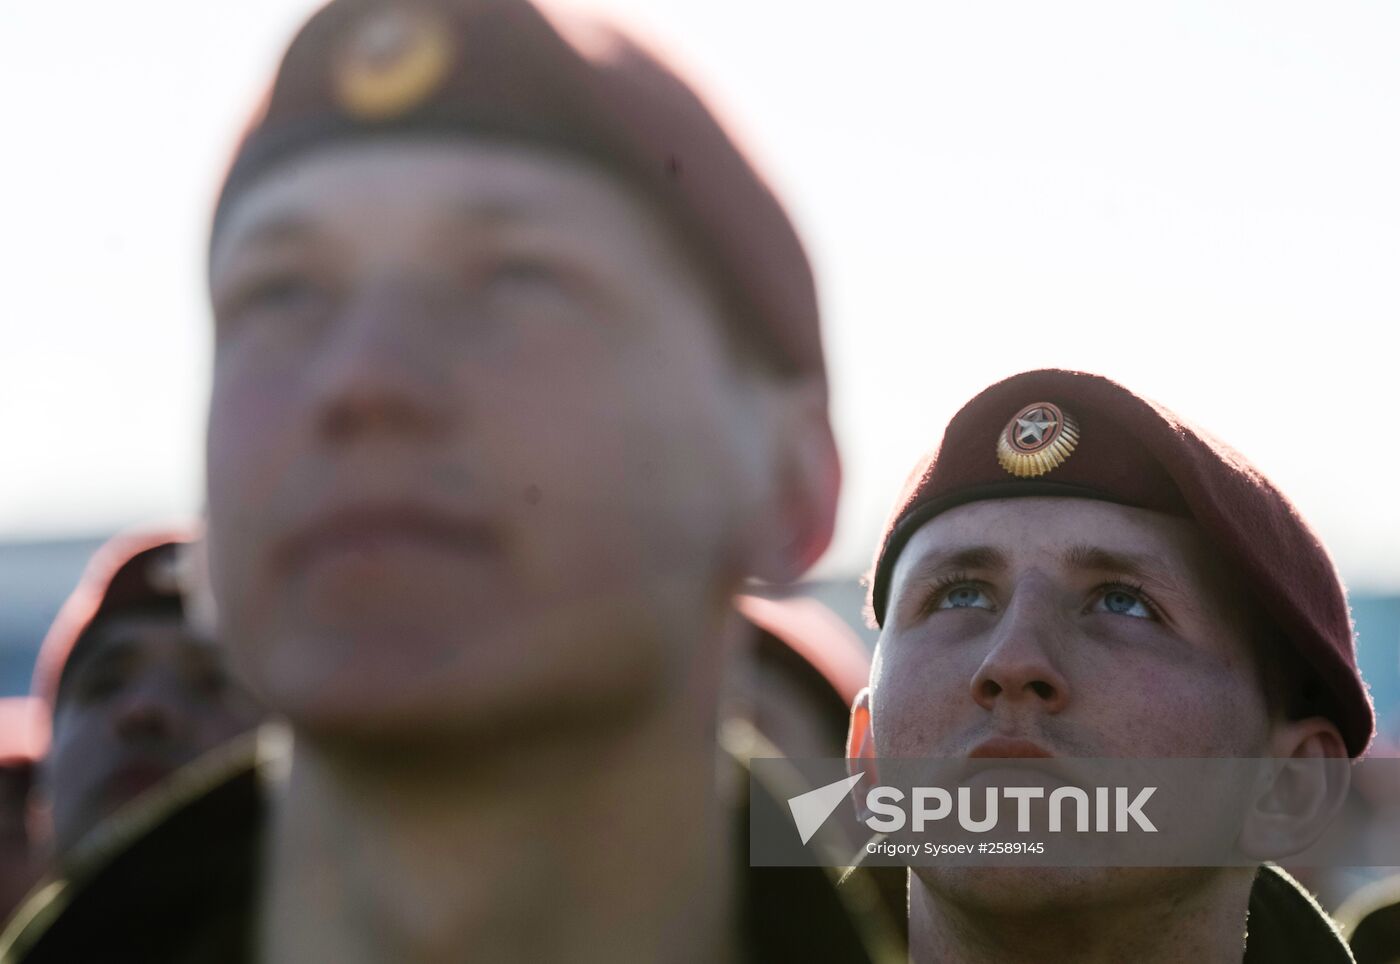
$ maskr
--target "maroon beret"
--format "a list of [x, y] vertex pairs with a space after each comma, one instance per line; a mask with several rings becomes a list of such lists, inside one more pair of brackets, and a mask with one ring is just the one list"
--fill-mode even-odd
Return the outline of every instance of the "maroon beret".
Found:
[[59, 611], [39, 650], [31, 687], [32, 694], [51, 706], [55, 705], [61, 681], [70, 659], [97, 624], [112, 615], [161, 607], [184, 607], [179, 572], [181, 550], [192, 538], [191, 531], [168, 529], [159, 531], [130, 533], [116, 536], [101, 547], [89, 561], [78, 584]]
[[770, 599], [742, 594], [734, 600], [736, 609], [760, 630], [790, 651], [819, 676], [831, 690], [848, 708], [868, 681], [870, 670], [870, 653], [850, 626], [819, 600], [809, 597], [792, 597], [785, 599]]
[[290, 43], [270, 91], [237, 150], [216, 209], [213, 231], [216, 237], [233, 199], [250, 183], [286, 158], [331, 142], [389, 136], [478, 136], [524, 142], [585, 157], [641, 192], [673, 225], [726, 302], [741, 329], [780, 370], [823, 375], [816, 293], [809, 263], [791, 222], [771, 190], [695, 92], [655, 55], [611, 26], [593, 21], [548, 14], [524, 0], [334, 0], [315, 14]]
[[1098, 499], [1192, 519], [1239, 574], [1265, 612], [1323, 684], [1328, 695], [1328, 709], [1353, 757], [1364, 751], [1374, 732], [1373, 704], [1357, 666], [1354, 637], [1343, 586], [1327, 550], [1289, 500], [1236, 451], [1162, 407], [1101, 376], [1071, 371], [1045, 370], [1022, 373], [991, 386], [969, 402], [950, 421], [940, 447], [918, 465], [906, 483], [890, 519], [870, 577], [870, 609], [882, 626], [893, 568], [904, 545], [921, 526], [943, 511], [973, 501], [1030, 496], [1065, 496]]
[[42, 758], [47, 749], [49, 732], [46, 708], [40, 701], [28, 696], [0, 697], [0, 768], [21, 770]]

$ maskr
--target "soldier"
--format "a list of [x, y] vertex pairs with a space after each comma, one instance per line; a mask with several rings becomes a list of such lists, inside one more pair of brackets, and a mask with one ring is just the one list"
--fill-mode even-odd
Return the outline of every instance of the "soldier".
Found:
[[[1041, 370], [1012, 377], [980, 393], [951, 420], [937, 453], [917, 467], [897, 504], [872, 571], [870, 604], [881, 631], [870, 687], [853, 711], [851, 754], [865, 759], [987, 756], [1355, 758], [1371, 740], [1374, 713], [1358, 671], [1343, 587], [1324, 548], [1283, 495], [1236, 453], [1159, 406], [1100, 376]], [[1148, 961], [1167, 960], [1348, 961], [1346, 949], [1322, 911], [1282, 873], [1270, 868], [1068, 869], [1028, 873], [986, 868], [917, 867], [908, 879], [910, 956], [917, 961]], [[1308, 784], [1317, 800], [1338, 799], [1338, 787]], [[1308, 769], [1309, 780], [1328, 781], [1336, 770]]]
[[184, 617], [180, 553], [192, 544], [186, 534], [162, 531], [119, 535], [97, 552], [45, 639], [36, 665], [34, 692], [51, 714], [52, 745], [40, 768], [38, 793], [50, 812], [53, 854], [60, 862], [74, 859], [79, 843], [121, 807], [160, 784], [181, 767], [257, 725], [262, 711], [228, 670], [225, 649], [192, 628]]
[[[216, 350], [208, 445], [210, 571], [222, 625], [253, 688], [295, 733], [287, 778], [273, 787], [264, 865], [245, 886], [243, 934], [198, 926], [211, 904], [192, 883], [152, 928], [150, 914], [118, 917], [109, 879], [170, 855], [160, 836], [213, 798], [246, 797], [243, 776], [226, 779], [116, 858], [126, 869], [75, 884], [58, 924], [11, 937], [35, 961], [81, 952], [84, 931], [153, 960], [186, 959], [226, 937], [222, 959], [372, 961], [568, 961], [868, 958], [861, 933], [821, 874], [751, 890], [741, 817], [719, 791], [716, 727], [724, 657], [750, 631], [732, 601], [749, 576], [783, 583], [803, 573], [830, 541], [838, 483], [813, 282], [804, 252], [781, 205], [698, 97], [653, 54], [609, 26], [545, 14], [522, 0], [335, 1], [312, 18], [290, 45], [267, 100], [239, 148], [217, 205], [209, 254]], [[255, 801], [237, 830], [262, 841]]]
[[34, 768], [41, 758], [45, 740], [41, 705], [31, 697], [0, 698], [0, 919], [7, 918], [37, 878], [39, 867], [31, 840], [29, 815]]

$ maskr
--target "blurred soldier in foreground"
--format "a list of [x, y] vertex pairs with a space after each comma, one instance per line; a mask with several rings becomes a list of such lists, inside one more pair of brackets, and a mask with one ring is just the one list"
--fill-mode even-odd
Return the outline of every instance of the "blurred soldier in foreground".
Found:
[[38, 876], [39, 862], [32, 846], [30, 830], [30, 799], [35, 767], [41, 757], [44, 743], [42, 714], [45, 708], [36, 700], [26, 697], [0, 698], [0, 920], [5, 919], [27, 892]]
[[[1365, 750], [1374, 727], [1371, 703], [1358, 671], [1344, 590], [1325, 550], [1284, 496], [1234, 451], [1103, 377], [1058, 371], [1019, 374], [984, 391], [953, 417], [936, 455], [916, 470], [896, 507], [873, 570], [871, 604], [882, 630], [869, 691], [854, 710], [851, 753], [865, 759], [1058, 756], [1070, 758], [1347, 758]], [[1348, 961], [1348, 952], [1327, 917], [1289, 878], [1273, 868], [1054, 868], [918, 867], [909, 878], [910, 951], [916, 961]], [[1307, 768], [1294, 784], [1265, 786], [1259, 807], [1314, 800], [1319, 811], [1341, 804], [1335, 769]], [[1279, 835], [1306, 830], [1279, 820]]]
[[[41, 768], [39, 793], [51, 816], [53, 849], [60, 863], [75, 860], [88, 835], [121, 807], [167, 779], [181, 767], [258, 724], [262, 711], [227, 671], [227, 651], [187, 623], [182, 591], [181, 554], [192, 545], [186, 536], [167, 532], [120, 535], [98, 551], [46, 637], [36, 665], [34, 692], [52, 711], [51, 746]], [[101, 841], [86, 841], [90, 849]]]
[[[244, 886], [244, 927], [218, 958], [282, 961], [672, 961], [869, 959], [859, 931], [820, 871], [800, 875], [792, 891], [750, 891], [742, 813], [719, 793], [717, 715], [725, 655], [749, 631], [732, 602], [747, 577], [783, 583], [801, 574], [829, 543], [839, 473], [830, 429], [813, 277], [784, 210], [695, 94], [652, 54], [603, 24], [556, 20], [520, 0], [400, 3], [339, 0], [318, 13], [291, 43], [265, 106], [242, 142], [218, 203], [209, 258], [216, 345], [208, 446], [210, 569], [221, 622], [256, 693], [289, 721], [296, 740], [264, 835], [254, 800], [233, 829], [261, 842], [266, 862]], [[97, 880], [76, 892], [56, 925], [20, 938], [35, 959], [54, 959], [105, 913], [106, 947], [143, 947], [149, 960], [186, 959], [215, 944], [195, 897], [177, 928], [152, 937], [151, 914], [116, 920]], [[800, 915], [802, 944], [774, 943], [764, 921]], [[152, 832], [157, 838], [203, 805], [197, 800]], [[208, 796], [242, 795], [236, 775]]]

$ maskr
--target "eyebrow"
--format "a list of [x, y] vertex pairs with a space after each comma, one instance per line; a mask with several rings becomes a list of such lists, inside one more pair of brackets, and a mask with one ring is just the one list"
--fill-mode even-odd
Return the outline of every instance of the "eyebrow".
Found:
[[970, 545], [932, 553], [918, 560], [900, 586], [898, 601], [890, 612], [907, 613], [913, 603], [909, 600], [921, 600], [924, 594], [923, 590], [947, 575], [965, 570], [984, 571], [1006, 569], [1009, 557], [1002, 551], [989, 545]]
[[[1179, 569], [1159, 555], [1113, 550], [1085, 543], [1072, 546], [1062, 555], [1062, 562], [1067, 568], [1114, 574], [1142, 583], [1145, 587], [1182, 596], [1189, 596], [1189, 584], [1184, 582]], [[943, 575], [961, 570], [992, 571], [1009, 568], [1009, 557], [1001, 549], [986, 545], [972, 545], [935, 553], [920, 559], [904, 581], [906, 585], [915, 586], [936, 582]]]
[[298, 212], [287, 212], [270, 217], [255, 224], [240, 236], [232, 239], [238, 248], [261, 245], [303, 240], [315, 234], [315, 227], [312, 219]]
[[61, 676], [61, 688], [66, 689], [69, 683], [95, 668], [99, 670], [110, 665], [122, 663], [130, 659], [131, 655], [137, 644], [135, 638], [126, 634], [122, 634], [106, 640], [92, 640], [86, 645], [78, 647], [64, 667]]
[[1184, 595], [1187, 587], [1183, 583], [1179, 569], [1164, 558], [1150, 553], [1136, 553], [1111, 550], [1087, 544], [1080, 544], [1071, 547], [1064, 555], [1064, 563], [1071, 568], [1101, 572], [1112, 572], [1164, 591]]
[[962, 547], [929, 555], [919, 560], [906, 581], [910, 583], [923, 583], [932, 581], [945, 572], [967, 569], [972, 570], [992, 570], [1005, 568], [1009, 562], [1005, 553], [994, 547], [983, 545]]

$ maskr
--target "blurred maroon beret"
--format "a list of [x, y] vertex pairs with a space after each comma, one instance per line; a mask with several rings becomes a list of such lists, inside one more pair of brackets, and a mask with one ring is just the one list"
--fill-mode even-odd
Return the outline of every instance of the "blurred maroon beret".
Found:
[[742, 594], [734, 600], [736, 609], [767, 636], [795, 655], [801, 662], [818, 676], [842, 705], [842, 712], [847, 713], [857, 694], [867, 684], [870, 670], [870, 654], [853, 629], [823, 603], [810, 597], [792, 597], [785, 599], [770, 599]]
[[113, 615], [162, 607], [183, 607], [180, 578], [180, 550], [194, 538], [191, 530], [173, 528], [117, 535], [102, 546], [89, 561], [76, 587], [62, 606], [39, 649], [31, 687], [32, 695], [53, 708], [66, 666], [92, 628], [102, 620]]
[[0, 769], [19, 771], [30, 767], [44, 756], [48, 744], [49, 730], [46, 708], [39, 700], [25, 696], [0, 698]]
[[314, 15], [291, 42], [270, 91], [237, 150], [216, 209], [213, 232], [216, 237], [234, 199], [251, 183], [285, 159], [333, 142], [395, 136], [474, 136], [522, 142], [587, 158], [640, 192], [670, 221], [727, 302], [738, 326], [780, 370], [821, 376], [823, 369], [816, 296], [809, 264], [792, 224], [773, 193], [696, 93], [655, 55], [610, 25], [545, 12], [523, 0], [334, 0]]
[[1362, 754], [1375, 732], [1372, 702], [1357, 666], [1354, 637], [1344, 590], [1328, 552], [1288, 499], [1237, 452], [1158, 405], [1101, 376], [1071, 371], [1044, 370], [1022, 373], [991, 386], [969, 402], [950, 421], [939, 450], [924, 459], [908, 479], [888, 523], [870, 578], [870, 607], [878, 624], [883, 624], [892, 571], [902, 549], [915, 531], [941, 512], [973, 501], [1030, 496], [1066, 496], [1097, 499], [1193, 519], [1241, 576], [1264, 611], [1326, 687], [1330, 717], [1337, 724], [1352, 756]]

